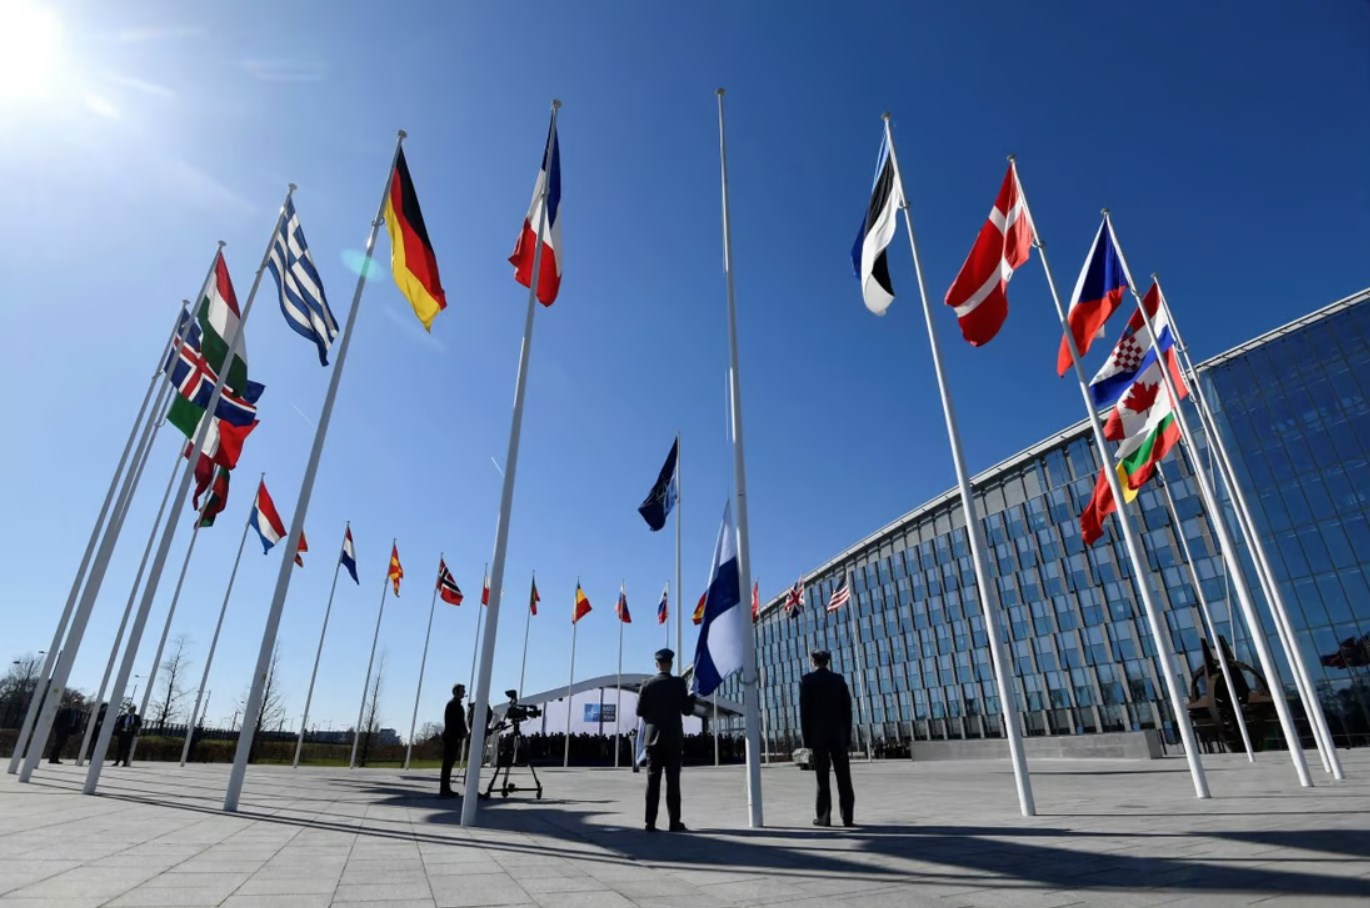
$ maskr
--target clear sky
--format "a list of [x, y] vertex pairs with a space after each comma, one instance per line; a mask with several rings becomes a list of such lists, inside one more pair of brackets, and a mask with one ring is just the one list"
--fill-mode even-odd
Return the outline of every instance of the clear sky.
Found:
[[[340, 582], [313, 714], [321, 728], [354, 722], [390, 538], [397, 536], [408, 579], [385, 610], [383, 723], [407, 731], [438, 551], [471, 597], [459, 610], [438, 604], [420, 720], [437, 719], [451, 682], [468, 679], [482, 566], [492, 549], [526, 296], [506, 262], [529, 200], [553, 97], [562, 98], [564, 280], [559, 301], [537, 318], [493, 691], [517, 684], [529, 572], [536, 570], [544, 604], [532, 625], [527, 692], [566, 683], [572, 595], [579, 576], [595, 608], [580, 626], [577, 677], [615, 671], [614, 595], [625, 580], [635, 621], [625, 632], [624, 669], [646, 671], [662, 638], [653, 607], [674, 566], [672, 532], [650, 534], [636, 512], [677, 430], [683, 433], [685, 599], [699, 596], [731, 475], [725, 408], [727, 351], [714, 87], [726, 86], [752, 553], [764, 596], [954, 483], [907, 243], [901, 233], [890, 253], [897, 300], [884, 320], [864, 311], [848, 255], [868, 194], [885, 109], [891, 113], [969, 463], [981, 471], [1081, 417], [1078, 390], [1053, 374], [1058, 331], [1037, 257], [1013, 279], [1009, 323], [987, 348], [965, 346], [941, 298], [969, 249], [1014, 152], [1060, 284], [1069, 290], [1106, 204], [1137, 277], [1159, 271], [1194, 354], [1206, 357], [1370, 284], [1370, 13], [1361, 1], [1090, 4], [462, 3], [24, 3], [57, 10], [56, 67], [0, 65], [0, 175], [8, 215], [0, 220], [0, 384], [12, 390], [10, 430], [0, 453], [3, 658], [46, 647], [95, 513], [179, 299], [194, 295], [219, 238], [244, 301], [288, 180], [300, 184], [295, 203], [339, 322], [347, 316], [359, 257], [399, 127], [451, 303], [426, 336], [383, 268], [368, 284], [306, 527], [313, 550], [294, 580], [280, 632], [284, 692], [297, 722], [344, 522], [353, 521], [362, 585]], [[172, 632], [192, 636], [197, 679], [257, 473], [262, 470], [288, 523], [329, 376], [309, 344], [285, 328], [268, 275], [247, 329], [253, 377], [268, 385], [226, 515], [200, 538]], [[247, 685], [278, 564], [250, 539], [210, 683], [210, 719], [227, 722]], [[94, 688], [177, 445], [170, 429], [159, 439], [72, 679]], [[185, 513], [136, 670], [145, 675], [190, 531]], [[16, 2], [0, 2], [0, 31], [33, 55], [38, 38], [15, 38]]]

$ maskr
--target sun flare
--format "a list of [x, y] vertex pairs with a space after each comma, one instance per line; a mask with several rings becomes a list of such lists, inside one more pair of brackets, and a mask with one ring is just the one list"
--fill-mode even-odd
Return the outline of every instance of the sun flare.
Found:
[[27, 100], [40, 100], [47, 97], [62, 67], [62, 25], [55, 12], [51, 9], [20, 0], [0, 0], [0, 101]]

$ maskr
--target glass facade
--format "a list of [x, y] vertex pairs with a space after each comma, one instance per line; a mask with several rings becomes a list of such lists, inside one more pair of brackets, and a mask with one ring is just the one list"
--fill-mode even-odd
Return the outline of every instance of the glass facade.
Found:
[[[1370, 741], [1370, 495], [1355, 480], [1370, 475], [1370, 291], [1365, 291], [1200, 365], [1201, 380], [1257, 523], [1334, 735], [1341, 745]], [[798, 746], [798, 683], [813, 648], [827, 648], [853, 688], [860, 737], [896, 753], [910, 741], [1003, 736], [1002, 718], [959, 495], [949, 492], [916, 509], [805, 576], [805, 605], [795, 618], [785, 611], [783, 593], [764, 607], [757, 634], [766, 749], [782, 752]], [[973, 479], [988, 546], [988, 571], [1000, 604], [1000, 624], [1024, 735], [1060, 735], [1156, 728], [1175, 741], [1173, 717], [1116, 518], [1106, 520], [1106, 537], [1091, 547], [1083, 546], [1078, 523], [1099, 471], [1087, 424], [1079, 423]], [[1200, 590], [1218, 628], [1242, 663], [1259, 668], [1186, 456], [1172, 453], [1163, 466], [1180, 521], [1173, 524], [1161, 489], [1152, 481], [1129, 508], [1145, 547], [1151, 580], [1185, 684], [1203, 663]], [[1286, 688], [1292, 697], [1292, 679], [1248, 556], [1242, 556]], [[854, 596], [835, 614], [824, 609], [833, 590], [849, 573]], [[731, 677], [719, 695], [740, 701], [740, 679]], [[1278, 727], [1271, 725], [1260, 744], [1281, 747]], [[1201, 469], [1211, 468], [1201, 439], [1194, 452]], [[741, 734], [740, 719], [720, 731]], [[1179, 534], [1187, 541], [1192, 565], [1184, 557]]]

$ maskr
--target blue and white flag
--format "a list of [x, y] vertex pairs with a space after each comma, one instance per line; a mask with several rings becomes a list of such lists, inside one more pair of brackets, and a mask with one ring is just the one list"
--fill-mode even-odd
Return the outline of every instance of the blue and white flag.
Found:
[[346, 530], [341, 553], [340, 560], [341, 565], [347, 569], [354, 582], [359, 584], [357, 573], [354, 545], [349, 526]]
[[321, 365], [328, 365], [327, 353], [339, 329], [326, 301], [323, 286], [309, 250], [291, 198], [287, 198], [279, 231], [274, 239], [267, 265], [278, 285], [281, 309], [289, 326], [298, 334], [313, 341], [317, 346]]
[[726, 506], [713, 557], [703, 619], [694, 660], [693, 693], [707, 697], [730, 675], [742, 669], [745, 646], [746, 620], [750, 617], [743, 605], [738, 558], [737, 537], [731, 520], [731, 501]]

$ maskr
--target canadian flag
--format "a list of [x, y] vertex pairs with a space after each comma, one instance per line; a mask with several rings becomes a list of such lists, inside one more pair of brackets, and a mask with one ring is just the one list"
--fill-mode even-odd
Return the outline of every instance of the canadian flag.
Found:
[[1006, 289], [1014, 271], [1028, 260], [1034, 237], [1034, 231], [1026, 210], [1014, 166], [1010, 164], [996, 201], [963, 266], [946, 295], [945, 302], [954, 308], [964, 338], [974, 346], [984, 345], [994, 338], [1006, 320], [1008, 312]]

